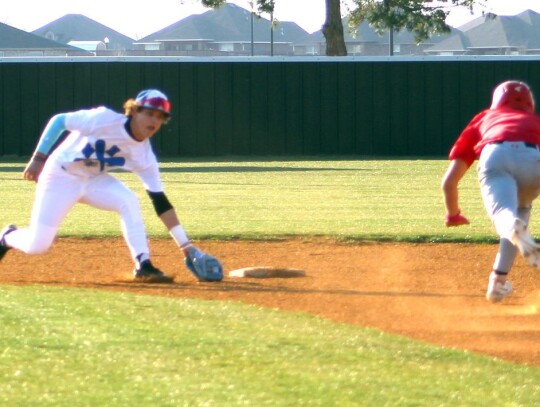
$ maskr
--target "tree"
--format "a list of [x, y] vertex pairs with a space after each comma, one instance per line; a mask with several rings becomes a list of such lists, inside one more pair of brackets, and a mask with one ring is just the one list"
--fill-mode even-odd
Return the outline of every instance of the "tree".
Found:
[[346, 56], [347, 52], [344, 37], [343, 23], [341, 17], [341, 0], [325, 0], [326, 4], [326, 17], [325, 22], [322, 28], [322, 32], [326, 41], [326, 56]]
[[354, 6], [350, 15], [349, 24], [351, 28], [357, 27], [361, 22], [366, 21], [380, 34], [391, 30], [400, 31], [404, 29], [415, 33], [415, 41], [420, 42], [427, 39], [432, 35], [438, 33], [447, 33], [452, 30], [446, 23], [446, 19], [452, 8], [459, 7], [465, 7], [472, 11], [474, 5], [485, 5], [485, 0], [360, 0], [353, 0]]

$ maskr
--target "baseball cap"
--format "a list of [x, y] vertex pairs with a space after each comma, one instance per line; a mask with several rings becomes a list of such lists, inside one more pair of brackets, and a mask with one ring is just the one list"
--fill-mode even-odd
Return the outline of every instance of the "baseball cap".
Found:
[[171, 105], [166, 95], [160, 91], [155, 89], [147, 89], [142, 91], [136, 96], [135, 101], [136, 105], [148, 109], [162, 111], [166, 116], [170, 116], [171, 112]]

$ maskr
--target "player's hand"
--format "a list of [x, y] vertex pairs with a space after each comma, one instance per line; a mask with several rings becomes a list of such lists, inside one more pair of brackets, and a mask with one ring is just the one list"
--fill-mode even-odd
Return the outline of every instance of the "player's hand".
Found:
[[445, 218], [445, 225], [448, 227], [456, 227], [458, 226], [470, 224], [469, 220], [461, 214], [460, 210], [457, 214], [453, 215], [451, 215], [447, 214]]
[[34, 155], [28, 163], [23, 173], [23, 177], [25, 180], [37, 182], [45, 164], [46, 159], [40, 156]]

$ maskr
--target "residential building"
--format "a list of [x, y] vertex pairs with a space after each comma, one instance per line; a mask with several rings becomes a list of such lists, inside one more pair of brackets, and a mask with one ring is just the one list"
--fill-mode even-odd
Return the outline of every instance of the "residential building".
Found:
[[425, 50], [425, 54], [430, 55], [540, 55], [540, 14], [531, 10], [527, 10], [515, 16], [500, 16], [489, 13], [459, 27], [457, 32], [453, 35]]
[[234, 4], [227, 3], [218, 9], [210, 10], [204, 13], [190, 16], [143, 38], [135, 42], [136, 49], [142, 55], [178, 55], [201, 56], [221, 56], [278, 55], [294, 55], [294, 43], [306, 36], [307, 32], [295, 23], [289, 22], [278, 22], [273, 28], [270, 21]]
[[[90, 50], [95, 53], [100, 50], [100, 55], [125, 55], [127, 51], [134, 49], [133, 44], [135, 40], [112, 29], [83, 15], [77, 14], [68, 14], [33, 31], [33, 33], [42, 37], [62, 43], [67, 44], [76, 42], [75, 44], [83, 45], [83, 49]], [[90, 46], [88, 42], [93, 42], [96, 46]], [[98, 43], [102, 43], [106, 46], [104, 48]]]
[[39, 57], [62, 56], [72, 56], [89, 55], [88, 53], [78, 48], [47, 39], [10, 26], [0, 22], [0, 57]]
[[[271, 56], [325, 56], [326, 42], [321, 30], [310, 34], [293, 22], [274, 22], [274, 26], [265, 16], [259, 16], [235, 4], [225, 3], [222, 7], [200, 14], [192, 15], [136, 41], [80, 14], [68, 14], [30, 33], [0, 23], [0, 56], [71, 56], [86, 55], [109, 56]], [[348, 18], [343, 19], [346, 48], [349, 56], [389, 56], [392, 41], [392, 56], [503, 55], [540, 55], [540, 14], [529, 10], [515, 16], [501, 16], [487, 14], [457, 28], [447, 34], [434, 36], [418, 44], [412, 32], [394, 32], [390, 41], [389, 31], [379, 34], [365, 21], [355, 30], [348, 29]]]

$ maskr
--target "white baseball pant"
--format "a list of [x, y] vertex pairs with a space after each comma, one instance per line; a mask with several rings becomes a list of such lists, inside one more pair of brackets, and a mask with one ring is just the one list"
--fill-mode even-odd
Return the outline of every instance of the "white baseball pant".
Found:
[[503, 272], [509, 272], [518, 250], [508, 239], [511, 233], [515, 218], [520, 218], [528, 225], [533, 201], [540, 195], [540, 151], [536, 147], [520, 142], [504, 142], [485, 146], [480, 156], [478, 166], [478, 176], [482, 196], [486, 210], [491, 219], [500, 238], [499, 250], [493, 269]]
[[121, 218], [121, 229], [133, 259], [140, 253], [149, 253], [147, 238], [138, 200], [135, 194], [117, 179], [108, 173], [104, 173], [91, 177], [73, 176], [57, 165], [46, 165], [40, 177], [37, 185], [34, 204], [29, 227], [15, 230], [6, 236], [6, 243], [11, 247], [29, 254], [41, 254], [47, 251], [50, 247], [62, 222], [74, 205], [79, 202], [103, 210], [117, 212]]

